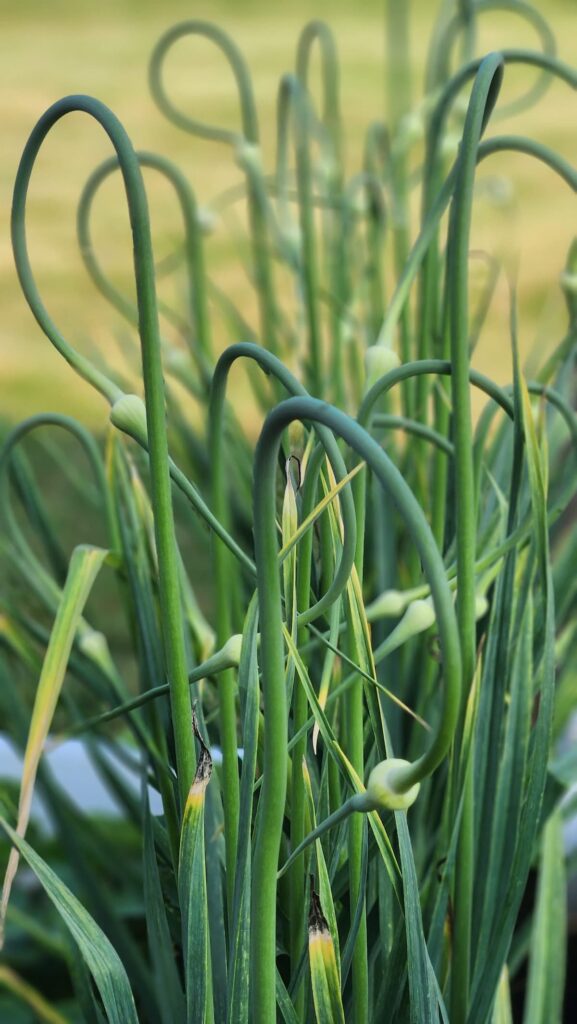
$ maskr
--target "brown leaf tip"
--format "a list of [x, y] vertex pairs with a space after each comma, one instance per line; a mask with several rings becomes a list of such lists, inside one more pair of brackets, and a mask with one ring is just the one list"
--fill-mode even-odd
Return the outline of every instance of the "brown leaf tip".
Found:
[[310, 934], [314, 933], [325, 934], [329, 933], [328, 923], [323, 913], [319, 896], [311, 886], [311, 898], [308, 925], [308, 929]]
[[194, 705], [192, 711], [192, 723], [194, 734], [200, 745], [200, 750], [193, 785], [201, 785], [206, 786], [210, 779], [212, 773], [213, 761], [209, 750], [200, 732], [195, 709], [196, 705]]
[[289, 484], [295, 494], [300, 490], [302, 481], [301, 466], [301, 460], [295, 455], [291, 453], [285, 461], [285, 471], [287, 484]]

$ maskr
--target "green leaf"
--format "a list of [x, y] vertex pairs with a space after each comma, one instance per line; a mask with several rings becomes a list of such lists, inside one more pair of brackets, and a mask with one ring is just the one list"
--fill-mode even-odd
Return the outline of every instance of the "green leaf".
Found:
[[543, 832], [541, 861], [533, 926], [524, 1024], [554, 1024], [562, 1020], [566, 955], [567, 912], [566, 907], [566, 877], [561, 813], [557, 810], [549, 819]]
[[513, 1024], [513, 1020], [511, 1002], [509, 980], [509, 974], [506, 964], [501, 973], [493, 1015], [492, 1024]]
[[98, 989], [110, 1024], [138, 1024], [135, 1006], [127, 975], [118, 955], [106, 936], [76, 898], [38, 854], [17, 833], [1, 816], [0, 824], [35, 874], [75, 940]]
[[210, 995], [209, 954], [209, 930], [207, 896], [204, 833], [205, 792], [211, 776], [212, 762], [211, 756], [200, 735], [193, 711], [193, 726], [201, 747], [195, 774], [184, 809], [179, 856], [178, 887], [182, 921], [184, 968], [188, 1024], [203, 1024], [207, 1019], [207, 1012]]
[[[16, 831], [19, 836], [25, 836], [30, 814], [37, 771], [45, 741], [50, 728], [60, 693], [72, 647], [85, 603], [98, 573], [107, 555], [107, 550], [86, 546], [79, 546], [74, 550], [44, 659], [34, 703], [24, 756]], [[19, 857], [18, 848], [11, 851], [6, 871], [0, 908], [0, 949], [3, 942], [4, 922], [12, 885], [17, 869]]]
[[185, 1020], [185, 1008], [182, 988], [176, 963], [166, 913], [164, 896], [162, 891], [153, 835], [152, 818], [149, 806], [147, 792], [144, 788], [143, 797], [144, 840], [143, 854], [144, 895], [147, 933], [150, 958], [157, 996], [157, 1003], [162, 1024], [182, 1024]]
[[395, 812], [403, 878], [403, 887], [407, 944], [408, 974], [410, 998], [410, 1016], [411, 1024], [436, 1024], [439, 1018], [440, 995], [426, 944], [421, 913], [419, 890], [413, 854], [407, 822], [406, 811]]
[[313, 890], [311, 894], [311, 907], [309, 919], [309, 955], [311, 974], [311, 981], [317, 1024], [345, 1024], [344, 1011], [341, 998], [339, 974], [333, 939], [326, 918], [323, 913], [319, 897]]
[[[306, 693], [321, 735], [328, 752], [355, 792], [364, 792], [364, 786], [336, 739], [327, 717], [320, 705], [305, 664], [287, 629], [283, 627], [284, 639], [290, 654], [294, 661], [297, 673]], [[399, 884], [400, 870], [382, 820], [376, 811], [371, 811], [367, 816], [394, 890], [400, 904], [403, 904]]]
[[277, 1004], [285, 1024], [302, 1024], [297, 1015], [286, 988], [278, 970], [276, 971], [276, 996]]
[[244, 703], [243, 728], [242, 732], [244, 748], [240, 791], [239, 826], [229, 961], [227, 1024], [249, 1024], [250, 942], [251, 868], [251, 829], [254, 782], [256, 767], [258, 733], [259, 693], [257, 649], [258, 604], [255, 595], [249, 606], [244, 625], [238, 677], [241, 697]]
[[[337, 922], [328, 871], [320, 838], [315, 843], [319, 884], [319, 891], [320, 901], [326, 915], [327, 923], [334, 946], [335, 958], [340, 988], [340, 980], [341, 976], [339, 942]], [[310, 776], [306, 760], [303, 759], [302, 769], [312, 829], [316, 828], [317, 823], [312, 790]]]

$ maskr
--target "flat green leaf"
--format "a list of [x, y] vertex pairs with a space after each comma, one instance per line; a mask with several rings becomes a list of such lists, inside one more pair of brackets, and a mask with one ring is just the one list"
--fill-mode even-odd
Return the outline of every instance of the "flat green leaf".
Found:
[[276, 971], [276, 995], [277, 1005], [285, 1024], [302, 1024], [298, 1017], [286, 988], [278, 970]]
[[[296, 670], [300, 680], [306, 691], [307, 697], [327, 750], [344, 776], [356, 792], [364, 792], [364, 786], [336, 739], [328, 719], [320, 705], [306, 667], [300, 653], [285, 626], [283, 630], [285, 642], [294, 661]], [[394, 890], [400, 905], [402, 901], [399, 883], [400, 870], [382, 820], [376, 810], [368, 813], [368, 819]]]
[[240, 811], [229, 962], [227, 1024], [249, 1024], [250, 938], [251, 870], [251, 833], [253, 794], [257, 752], [259, 704], [259, 692], [257, 650], [258, 605], [255, 595], [249, 606], [244, 625], [238, 676], [241, 697], [244, 701], [243, 728], [242, 732], [244, 749], [240, 789]]
[[[328, 870], [326, 864], [322, 844], [319, 837], [315, 843], [319, 884], [319, 895], [334, 947], [336, 966], [340, 984], [341, 973], [338, 929]], [[303, 759], [302, 769], [305, 785], [305, 790], [312, 829], [316, 828], [317, 823], [309, 770], [305, 759]]]
[[[86, 546], [79, 546], [74, 550], [44, 659], [34, 703], [24, 757], [18, 811], [16, 832], [21, 838], [25, 836], [30, 814], [37, 771], [45, 741], [52, 722], [76, 633], [88, 595], [107, 554], [107, 550]], [[18, 850], [15, 846], [11, 851], [5, 876], [0, 911], [0, 949], [3, 942], [4, 922], [12, 885], [17, 869], [19, 857]]]
[[138, 1024], [135, 1006], [127, 975], [121, 960], [108, 939], [82, 905], [45, 862], [17, 832], [0, 816], [0, 824], [35, 874], [72, 935], [99, 991], [109, 1024]]
[[508, 971], [506, 964], [502, 971], [497, 992], [497, 996], [493, 1013], [492, 1024], [513, 1024], [513, 1021]]
[[566, 874], [565, 870], [562, 819], [560, 811], [556, 811], [549, 819], [543, 833], [541, 861], [533, 926], [524, 1024], [556, 1024], [562, 1020], [566, 954], [567, 911], [566, 906]]
[[182, 1024], [185, 1020], [185, 1007], [181, 983], [173, 949], [166, 913], [165, 902], [161, 885], [153, 834], [152, 818], [149, 806], [147, 792], [145, 787], [142, 802], [144, 833], [143, 857], [144, 893], [148, 945], [160, 1016], [162, 1024]]
[[403, 878], [403, 888], [407, 942], [408, 975], [410, 998], [410, 1016], [411, 1024], [437, 1024], [439, 1017], [440, 996], [424, 935], [420, 903], [420, 896], [412, 849], [407, 822], [406, 811], [395, 812]]
[[204, 833], [205, 792], [212, 772], [212, 761], [209, 752], [201, 738], [193, 712], [195, 732], [201, 748], [194, 779], [190, 788], [183, 816], [179, 857], [178, 888], [182, 920], [184, 970], [188, 1024], [203, 1024], [206, 1020], [210, 994], [209, 955], [209, 930], [207, 896]]
[[340, 990], [340, 981], [333, 939], [318, 896], [313, 890], [311, 896], [311, 909], [309, 919], [309, 954], [313, 999], [317, 1024], [345, 1024], [345, 1019]]
[[328, 508], [335, 498], [344, 488], [365, 466], [365, 462], [359, 462], [350, 472], [345, 475], [336, 483], [333, 478], [331, 487], [327, 490], [323, 497], [303, 521], [298, 526], [282, 546], [279, 552], [279, 562], [283, 562], [291, 551], [304, 535], [314, 524], [323, 512]]

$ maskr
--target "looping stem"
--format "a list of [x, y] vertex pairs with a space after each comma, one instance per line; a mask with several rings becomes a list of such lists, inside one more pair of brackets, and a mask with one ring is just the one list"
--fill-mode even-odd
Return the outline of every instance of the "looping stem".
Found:
[[366, 461], [399, 510], [416, 545], [429, 581], [436, 613], [444, 671], [444, 692], [441, 719], [428, 749], [417, 761], [408, 765], [397, 782], [400, 789], [408, 789], [432, 772], [444, 758], [452, 742], [459, 712], [461, 684], [461, 662], [457, 627], [451, 594], [442, 560], [425, 517], [412, 492], [397, 469], [380, 447], [357, 423], [335, 408], [310, 397], [297, 397], [283, 402], [272, 411], [265, 422], [256, 450], [254, 478], [255, 540], [261, 633], [261, 660], [265, 721], [264, 769], [260, 813], [260, 840], [256, 850], [254, 869], [252, 949], [255, 974], [254, 1008], [256, 1024], [269, 1024], [275, 1013], [276, 876], [286, 793], [287, 757], [287, 704], [284, 675], [283, 623], [275, 516], [275, 476], [278, 450], [282, 432], [292, 421], [298, 419], [320, 424], [342, 438]]
[[180, 797], [184, 805], [195, 770], [194, 744], [190, 726], [190, 702], [186, 664], [170, 481], [164, 393], [153, 257], [147, 200], [140, 165], [127, 133], [118, 119], [103, 103], [89, 96], [76, 95], [63, 98], [48, 109], [36, 124], [25, 147], [16, 176], [12, 213], [12, 237], [16, 266], [23, 291], [40, 326], [68, 362], [112, 404], [122, 396], [120, 389], [67, 343], [47, 313], [36, 287], [28, 255], [25, 223], [26, 201], [31, 174], [41, 146], [50, 130], [61, 118], [72, 112], [84, 112], [94, 118], [106, 132], [116, 152], [125, 187], [133, 239], [135, 277], [142, 358], [151, 473], [151, 484], [159, 573], [160, 613], [166, 673], [169, 682]]

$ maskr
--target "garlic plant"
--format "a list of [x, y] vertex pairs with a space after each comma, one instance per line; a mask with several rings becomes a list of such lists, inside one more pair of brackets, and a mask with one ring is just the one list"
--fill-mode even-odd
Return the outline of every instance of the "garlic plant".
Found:
[[[577, 433], [572, 374], [576, 337], [575, 245], [562, 282], [570, 315], [566, 333], [533, 381], [525, 379], [519, 361], [514, 283], [510, 288], [511, 387], [503, 388], [470, 366], [501, 268], [489, 257], [486, 289], [476, 310], [470, 276], [472, 213], [478, 164], [496, 152], [515, 151], [541, 161], [575, 191], [577, 172], [556, 153], [527, 137], [491, 134], [503, 77], [512, 63], [538, 69], [540, 77], [509, 115], [537, 101], [554, 78], [576, 89], [577, 71], [558, 60], [547, 23], [525, 0], [444, 3], [430, 46], [425, 97], [410, 108], [407, 4], [386, 3], [390, 108], [384, 123], [368, 126], [363, 167], [350, 179], [345, 161], [336, 46], [328, 25], [311, 21], [298, 41], [296, 68], [279, 82], [276, 167], [264, 167], [255, 97], [243, 55], [222, 28], [193, 19], [168, 30], [151, 55], [150, 84], [156, 105], [183, 131], [227, 145], [239, 168], [240, 188], [213, 204], [246, 203], [255, 323], [211, 282], [210, 246], [190, 180], [166, 156], [136, 151], [116, 116], [95, 98], [71, 95], [48, 108], [32, 131], [16, 175], [12, 220], [14, 257], [25, 298], [50, 342], [110, 406], [108, 435], [97, 445], [79, 424], [50, 415], [12, 429], [0, 454], [3, 554], [8, 572], [0, 610], [2, 709], [27, 766], [16, 816], [7, 793], [0, 823], [13, 848], [2, 905], [7, 923], [3, 983], [46, 1020], [154, 1024], [225, 1024], [319, 1021], [499, 1024], [512, 1020], [510, 980], [529, 958], [525, 1024], [561, 1020], [565, 917], [562, 795], [575, 778], [575, 761], [557, 755], [556, 743], [575, 701], [575, 529], [566, 511], [573, 496]], [[87, 181], [76, 220], [82, 257], [94, 282], [140, 341], [143, 387], [77, 351], [53, 322], [36, 285], [27, 239], [27, 194], [36, 160], [53, 125], [75, 111], [91, 116], [115, 151]], [[187, 36], [204, 36], [223, 52], [237, 85], [242, 119], [236, 131], [205, 123], [174, 105], [164, 80], [173, 45]], [[64, 481], [80, 511], [97, 497], [99, 512], [86, 515], [86, 546], [73, 554], [69, 574], [54, 514], [39, 488], [26, 437], [62, 427], [88, 454], [92, 475]], [[124, 817], [116, 830], [76, 809], [39, 756], [49, 731], [83, 737], [97, 769], [117, 795]], [[91, 244], [95, 197], [104, 181], [122, 174], [133, 236], [136, 307], [110, 281]], [[159, 302], [143, 169], [163, 174], [181, 204], [184, 240], [175, 263], [187, 282], [182, 309]], [[484, 11], [502, 9], [535, 27], [544, 49], [475, 53], [476, 21]], [[46, 996], [18, 978], [21, 936], [66, 966], [67, 1005], [47, 1008]], [[256, 446], [226, 395], [242, 361], [262, 425]], [[55, 824], [58, 873], [43, 838], [25, 839], [34, 785], [41, 791]], [[18, 855], [29, 864], [56, 910], [36, 923], [26, 890], [11, 882]], [[99, 571], [105, 573], [128, 660], [103, 636], [102, 605], [88, 597]], [[216, 600], [210, 609], [196, 561], [208, 549]], [[322, 102], [314, 102], [308, 84], [315, 50], [321, 63]], [[140, 799], [105, 752], [129, 763], [141, 783]], [[531, 871], [539, 872], [536, 907], [520, 912]], [[213, 321], [220, 310], [232, 330], [221, 352]], [[204, 420], [196, 427], [178, 396], [184, 391]], [[476, 423], [470, 407], [473, 387], [487, 402]], [[163, 814], [152, 817], [147, 787], [161, 794]], [[411, 230], [411, 192], [420, 195], [420, 224]], [[91, 544], [95, 518], [105, 523], [105, 546]], [[177, 330], [183, 347], [163, 336], [166, 323]]]

